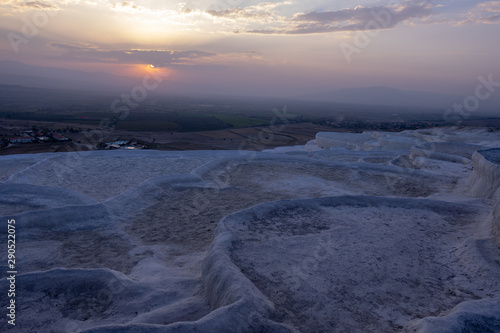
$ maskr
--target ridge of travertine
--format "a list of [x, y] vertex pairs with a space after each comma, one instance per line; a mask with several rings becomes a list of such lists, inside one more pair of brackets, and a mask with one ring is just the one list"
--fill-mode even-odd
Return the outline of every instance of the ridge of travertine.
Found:
[[[369, 132], [358, 134], [320, 133], [306, 146], [282, 147], [262, 152], [216, 151], [169, 152], [153, 151], [103, 151], [1, 156], [2, 180], [0, 184], [2, 220], [16, 219], [19, 316], [15, 327], [18, 332], [390, 332], [454, 332], [478, 326], [493, 332], [500, 330], [500, 176], [496, 148], [500, 147], [500, 134], [483, 129], [437, 128], [397, 133]], [[4, 278], [0, 287], [8, 287]]]

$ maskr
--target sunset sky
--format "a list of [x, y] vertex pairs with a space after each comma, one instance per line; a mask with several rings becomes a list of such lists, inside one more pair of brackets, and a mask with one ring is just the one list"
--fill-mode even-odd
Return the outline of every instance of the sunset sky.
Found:
[[127, 76], [143, 76], [152, 65], [160, 71], [168, 72], [170, 81], [182, 84], [210, 84], [234, 93], [243, 92], [259, 93], [273, 91], [277, 94], [293, 94], [349, 87], [386, 86], [410, 90], [422, 90], [450, 94], [467, 94], [473, 92], [478, 76], [491, 74], [500, 82], [500, 1], [456, 0], [413, 1], [397, 0], [350, 1], [346, 0], [320, 1], [200, 0], [183, 2], [155, 0], [120, 1], [116, 0], [70, 0], [36, 1], [0, 0], [0, 60], [13, 60], [33, 65], [105, 72]]

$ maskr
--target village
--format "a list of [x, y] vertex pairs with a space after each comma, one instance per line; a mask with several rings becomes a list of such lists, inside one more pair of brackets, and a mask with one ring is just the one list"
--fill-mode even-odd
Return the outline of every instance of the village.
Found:
[[34, 130], [27, 130], [20, 134], [15, 136], [4, 138], [2, 141], [13, 144], [18, 143], [29, 143], [38, 142], [40, 143], [54, 141], [59, 142], [72, 140], [62, 134], [54, 131], [39, 131], [35, 132]]
[[[9, 149], [14, 148], [22, 148], [25, 146], [38, 152], [37, 146], [44, 151], [44, 147], [53, 146], [71, 148], [66, 151], [73, 151], [77, 147], [70, 147], [75, 145], [82, 148], [80, 140], [82, 134], [82, 130], [64, 129], [65, 130], [46, 128], [39, 130], [35, 125], [33, 128], [28, 130], [19, 128], [15, 131], [3, 132], [0, 135], [1, 148]], [[125, 150], [136, 150], [148, 148], [147, 144], [139, 140], [132, 140], [122, 140], [107, 142], [102, 142], [98, 144], [96, 148], [100, 150], [114, 150], [118, 149]], [[59, 148], [54, 151], [60, 151]]]

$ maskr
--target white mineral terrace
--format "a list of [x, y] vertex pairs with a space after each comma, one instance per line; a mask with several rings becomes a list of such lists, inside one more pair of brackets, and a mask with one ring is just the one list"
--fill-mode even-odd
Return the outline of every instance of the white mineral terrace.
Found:
[[[479, 129], [447, 128], [390, 133], [368, 132], [360, 134], [318, 133], [317, 139], [304, 146], [284, 147], [257, 153], [234, 151], [101, 151], [0, 156], [0, 221], [16, 220], [16, 332], [133, 332], [231, 332], [418, 332], [423, 333], [500, 332], [500, 148], [500, 133]], [[7, 252], [2, 250], [1, 269], [7, 273]], [[9, 288], [5, 277], [0, 283], [2, 293]], [[7, 239], [7, 227], [1, 227], [1, 238]], [[2, 296], [0, 307], [5, 310], [8, 300]]]

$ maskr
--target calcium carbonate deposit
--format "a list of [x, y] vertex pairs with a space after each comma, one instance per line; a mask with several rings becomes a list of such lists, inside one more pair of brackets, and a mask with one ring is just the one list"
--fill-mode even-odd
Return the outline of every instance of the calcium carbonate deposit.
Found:
[[[74, 332], [97, 333], [126, 332], [231, 332], [413, 332], [417, 333], [500, 332], [500, 140], [500, 133], [479, 129], [444, 128], [393, 133], [367, 132], [358, 134], [321, 133], [305, 146], [278, 148], [261, 152], [225, 151], [100, 151], [0, 156], [0, 201], [2, 245], [7, 238], [7, 220], [15, 220], [16, 250], [15, 298], [1, 297], [2, 327], [17, 332]], [[15, 327], [7, 323], [10, 298], [15, 300]], [[2, 250], [1, 272], [9, 272], [7, 252]], [[0, 283], [1, 293], [7, 295], [11, 281], [4, 278]]]

